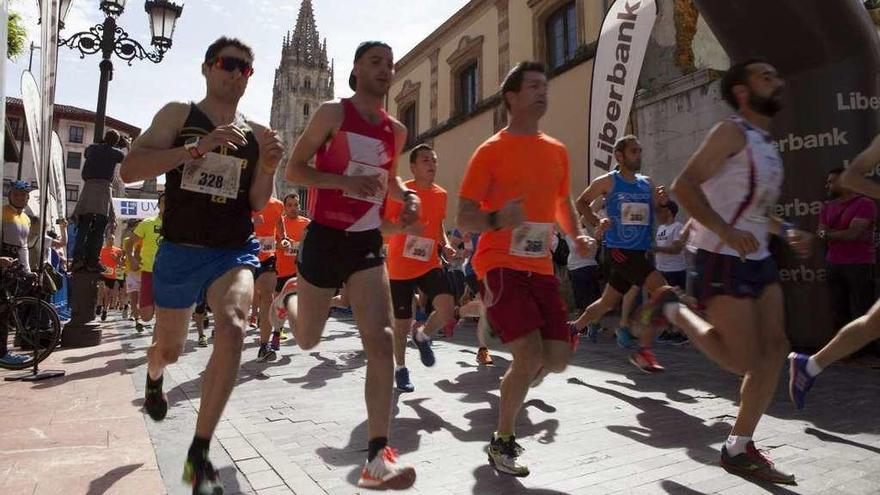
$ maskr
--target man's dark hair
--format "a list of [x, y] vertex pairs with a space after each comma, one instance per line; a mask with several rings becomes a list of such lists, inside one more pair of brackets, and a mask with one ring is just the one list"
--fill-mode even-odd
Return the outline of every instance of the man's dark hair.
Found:
[[734, 109], [739, 110], [739, 105], [733, 92], [734, 85], [748, 85], [748, 79], [750, 75], [749, 65], [760, 63], [769, 63], [766, 59], [759, 57], [754, 57], [743, 61], [733, 64], [724, 75], [721, 82], [721, 90], [723, 99]]
[[412, 164], [416, 163], [418, 156], [419, 151], [434, 151], [432, 147], [425, 143], [421, 143], [413, 148], [410, 152], [409, 157], [409, 163]]
[[208, 63], [212, 61], [217, 57], [221, 50], [229, 46], [232, 46], [246, 52], [252, 61], [254, 58], [254, 53], [251, 47], [236, 38], [231, 38], [223, 36], [212, 43], [206, 50], [204, 62]]
[[623, 152], [628, 144], [632, 142], [637, 142], [638, 140], [637, 136], [630, 134], [631, 135], [626, 135], [618, 139], [615, 143], [613, 150], [615, 152]]
[[103, 143], [112, 147], [114, 147], [120, 142], [120, 137], [119, 133], [114, 130], [110, 129], [104, 134]]
[[530, 61], [522, 61], [512, 68], [503, 81], [501, 85], [501, 95], [506, 108], [509, 110], [509, 104], [505, 96], [507, 92], [511, 92], [518, 93], [521, 89], [525, 72], [537, 72], [546, 75], [546, 71], [545, 67], [542, 63]]
[[846, 168], [840, 167], [831, 170], [826, 173], [826, 177], [832, 175], [840, 175], [844, 173], [845, 169]]
[[298, 199], [299, 201], [299, 197], [298, 193], [290, 193], [286, 195], [285, 195], [282, 201], [284, 204], [290, 198], [294, 197]]

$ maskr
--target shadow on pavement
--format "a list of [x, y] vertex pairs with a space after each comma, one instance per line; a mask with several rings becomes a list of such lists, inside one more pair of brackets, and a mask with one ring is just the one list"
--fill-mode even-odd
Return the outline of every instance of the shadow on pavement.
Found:
[[117, 467], [109, 471], [101, 477], [91, 481], [86, 495], [102, 495], [108, 491], [116, 482], [143, 466], [143, 463]]
[[542, 489], [528, 488], [522, 485], [516, 477], [499, 473], [493, 468], [487, 464], [474, 470], [473, 474], [476, 482], [471, 493], [482, 495], [502, 495], [517, 494], [540, 495], [565, 495], [567, 493], [549, 489]]
[[345, 374], [360, 368], [366, 366], [366, 359], [364, 351], [355, 351], [338, 354], [339, 360], [322, 356], [320, 352], [311, 352], [309, 355], [320, 362], [314, 366], [303, 377], [289, 378], [284, 378], [286, 382], [294, 384], [302, 384], [302, 389], [317, 389], [326, 386], [329, 380], [340, 378]]
[[861, 448], [875, 453], [880, 454], [880, 448], [875, 447], [850, 440], [809, 427], [804, 430], [806, 434], [812, 435], [821, 440], [827, 442], [832, 442]]

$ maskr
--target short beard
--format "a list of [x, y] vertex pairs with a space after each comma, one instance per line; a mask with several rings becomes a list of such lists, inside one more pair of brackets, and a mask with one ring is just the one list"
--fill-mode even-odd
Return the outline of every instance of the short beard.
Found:
[[772, 117], [782, 109], [782, 103], [777, 99], [776, 94], [766, 97], [760, 96], [751, 91], [749, 99], [749, 105], [756, 112], [768, 117]]

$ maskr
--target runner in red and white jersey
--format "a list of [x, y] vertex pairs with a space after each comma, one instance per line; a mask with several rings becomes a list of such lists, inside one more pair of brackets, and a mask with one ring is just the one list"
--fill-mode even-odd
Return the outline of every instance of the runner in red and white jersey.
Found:
[[[387, 197], [404, 202], [399, 221], [403, 226], [418, 221], [420, 201], [416, 192], [407, 189], [397, 175], [396, 160], [406, 141], [406, 127], [382, 110], [394, 71], [393, 54], [388, 44], [371, 40], [358, 46], [349, 83], [355, 93], [350, 99], [328, 102], [320, 106], [297, 143], [287, 167], [287, 179], [297, 184], [312, 187], [310, 212], [314, 218], [307, 228], [298, 256], [296, 288], [285, 286], [277, 298], [275, 310], [286, 310], [298, 344], [304, 350], [318, 345], [335, 291], [345, 283], [367, 356], [366, 400], [368, 421], [368, 458], [358, 483], [361, 488], [407, 488], [415, 482], [415, 468], [399, 464], [388, 442], [393, 380], [389, 285], [382, 252], [382, 236], [379, 230]], [[313, 169], [308, 163], [316, 155], [316, 165]], [[295, 289], [297, 302], [291, 297]]]

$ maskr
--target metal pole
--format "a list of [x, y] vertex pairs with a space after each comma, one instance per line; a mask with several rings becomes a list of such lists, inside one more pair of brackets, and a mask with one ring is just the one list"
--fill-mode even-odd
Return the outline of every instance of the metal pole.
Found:
[[[16, 180], [21, 180], [23, 164], [24, 148], [24, 140], [26, 129], [26, 122], [22, 122], [19, 127], [20, 136], [19, 143], [19, 156]], [[33, 53], [35, 49], [39, 49], [39, 46], [35, 46], [32, 41], [30, 44], [30, 51], [28, 71], [32, 72]]]
[[106, 109], [106, 104], [109, 81], [112, 80], [113, 65], [110, 59], [116, 42], [115, 37], [116, 23], [113, 17], [107, 16], [104, 22], [104, 26], [101, 43], [103, 59], [99, 65], [101, 73], [98, 94], [98, 99], [96, 112], [94, 137], [93, 142], [103, 142], [104, 129]]

